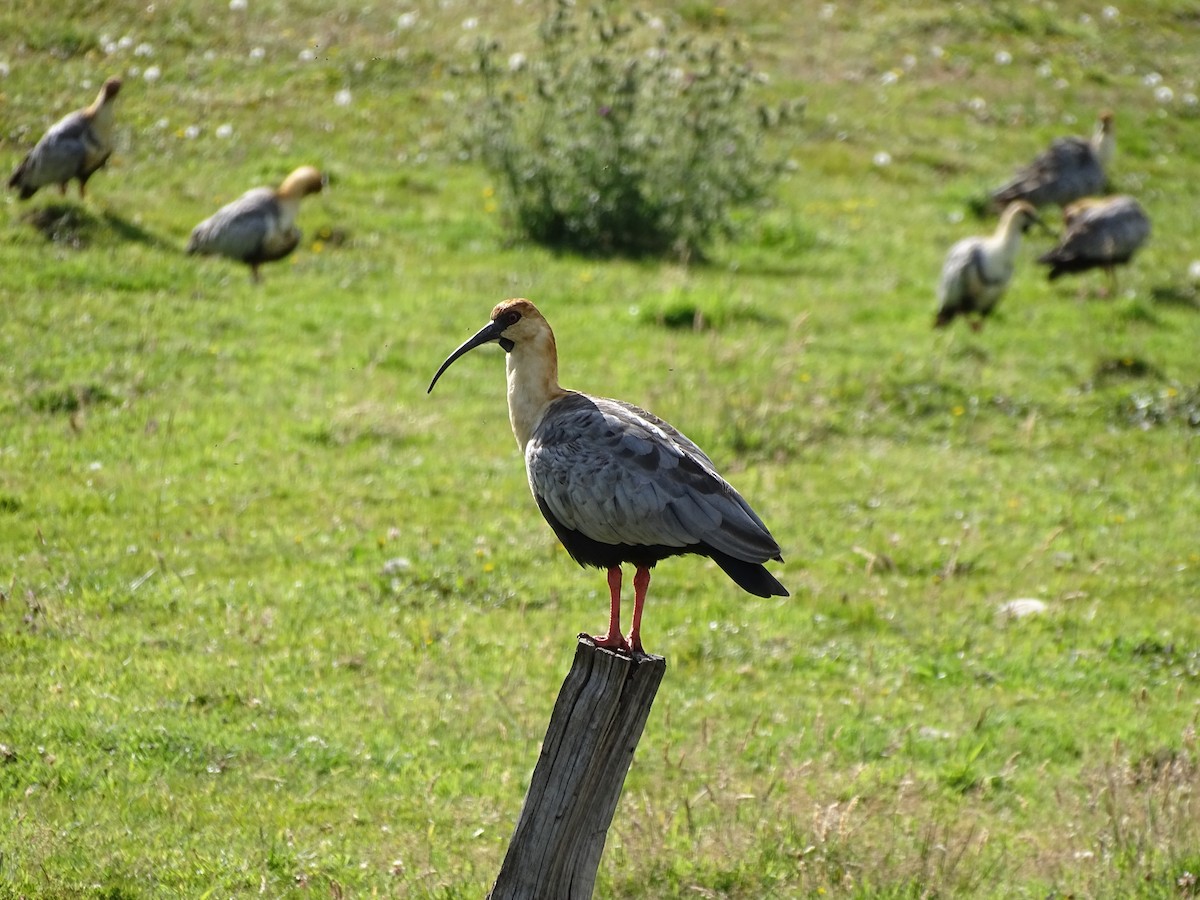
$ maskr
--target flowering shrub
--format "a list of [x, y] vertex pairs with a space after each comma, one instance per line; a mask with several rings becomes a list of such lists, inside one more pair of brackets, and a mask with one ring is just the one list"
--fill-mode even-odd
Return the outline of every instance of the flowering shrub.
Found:
[[747, 96], [761, 78], [745, 63], [737, 42], [701, 42], [661, 20], [638, 14], [623, 18], [602, 5], [583, 12], [570, 0], [556, 0], [540, 26], [540, 53], [504, 57], [496, 42], [479, 46], [479, 66], [485, 83], [485, 107], [474, 126], [477, 150], [505, 188], [514, 225], [528, 238], [548, 246], [598, 254], [700, 256], [713, 239], [732, 232], [731, 210], [762, 197], [778, 173], [778, 164], [766, 161], [763, 140], [767, 128], [794, 120], [794, 105], [771, 111], [755, 107]]

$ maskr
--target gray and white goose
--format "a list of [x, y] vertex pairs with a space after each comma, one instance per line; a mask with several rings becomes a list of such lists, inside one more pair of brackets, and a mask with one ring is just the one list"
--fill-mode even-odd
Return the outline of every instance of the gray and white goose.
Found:
[[1023, 234], [1034, 224], [1040, 224], [1041, 220], [1033, 206], [1024, 201], [1016, 201], [1006, 208], [994, 233], [989, 236], [975, 236], [962, 239], [953, 245], [944, 260], [939, 286], [935, 327], [944, 327], [959, 316], [972, 316], [971, 328], [979, 331], [985, 318], [990, 315], [1007, 289], [1012, 277]]
[[86, 197], [86, 185], [90, 177], [107, 162], [114, 149], [114, 104], [123, 83], [117, 78], [108, 78], [94, 101], [87, 107], [71, 112], [51, 126], [13, 172], [8, 182], [9, 187], [18, 191], [20, 200], [30, 199], [41, 187], [57, 185], [64, 196], [70, 181], [78, 180], [80, 197]]

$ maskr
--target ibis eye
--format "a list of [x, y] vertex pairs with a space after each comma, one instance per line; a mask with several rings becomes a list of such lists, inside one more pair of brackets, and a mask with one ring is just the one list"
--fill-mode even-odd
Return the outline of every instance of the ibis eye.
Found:
[[521, 313], [515, 310], [510, 310], [501, 316], [498, 322], [502, 329], [506, 329], [516, 324], [521, 318]]

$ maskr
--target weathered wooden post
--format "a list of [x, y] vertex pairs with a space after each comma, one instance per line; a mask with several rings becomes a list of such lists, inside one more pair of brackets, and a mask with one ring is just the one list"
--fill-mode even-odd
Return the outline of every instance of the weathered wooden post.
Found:
[[663, 656], [633, 657], [596, 647], [587, 635], [580, 635], [575, 659], [559, 693], [514, 833], [497, 879], [488, 897], [492, 900], [584, 900], [591, 897], [605, 841], [632, 758], [667, 666]]

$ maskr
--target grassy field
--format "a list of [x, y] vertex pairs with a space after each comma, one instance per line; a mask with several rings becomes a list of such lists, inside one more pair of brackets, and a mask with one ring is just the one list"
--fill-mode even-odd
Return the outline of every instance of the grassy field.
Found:
[[[643, 638], [669, 665], [608, 838], [598, 897], [1187, 897], [1200, 895], [1200, 444], [1200, 306], [1196, 220], [1200, 207], [1199, 2], [1088, 3], [674, 3], [662, 10], [711, 35], [740, 36], [769, 77], [763, 99], [807, 98], [807, 116], [771, 204], [744, 214], [744, 233], [702, 266], [576, 259], [512, 241], [498, 188], [462, 145], [478, 86], [468, 68], [480, 35], [532, 55], [539, 3], [437, 1], [346, 7], [274, 0], [38, 4], [17, 0], [0, 12], [0, 160], [13, 167], [54, 118], [91, 100], [106, 75], [122, 74], [117, 153], [83, 202], [46, 190], [23, 205], [7, 194], [0, 222], [0, 897], [314, 896], [481, 897], [498, 871], [577, 632], [603, 628], [608, 600], [602, 573], [575, 567], [536, 511], [507, 422], [500, 351], [472, 353], [425, 395], [435, 367], [507, 296], [529, 296], [556, 328], [564, 384], [646, 405], [696, 439], [762, 515], [784, 549], [785, 600], [751, 598], [698, 558], [671, 559], [656, 570]], [[1087, 132], [1101, 108], [1116, 112], [1115, 189], [1140, 197], [1155, 234], [1106, 300], [1102, 273], [1048, 284], [1032, 260], [1052, 239], [1032, 232], [1009, 294], [983, 331], [930, 329], [940, 260], [954, 239], [994, 227], [972, 211], [986, 192], [1059, 134]], [[219, 205], [306, 162], [330, 173], [330, 187], [302, 208], [303, 246], [253, 285], [243, 267], [182, 255], [190, 228]], [[1043, 600], [1045, 612], [1016, 620], [998, 610], [1017, 597]]]

